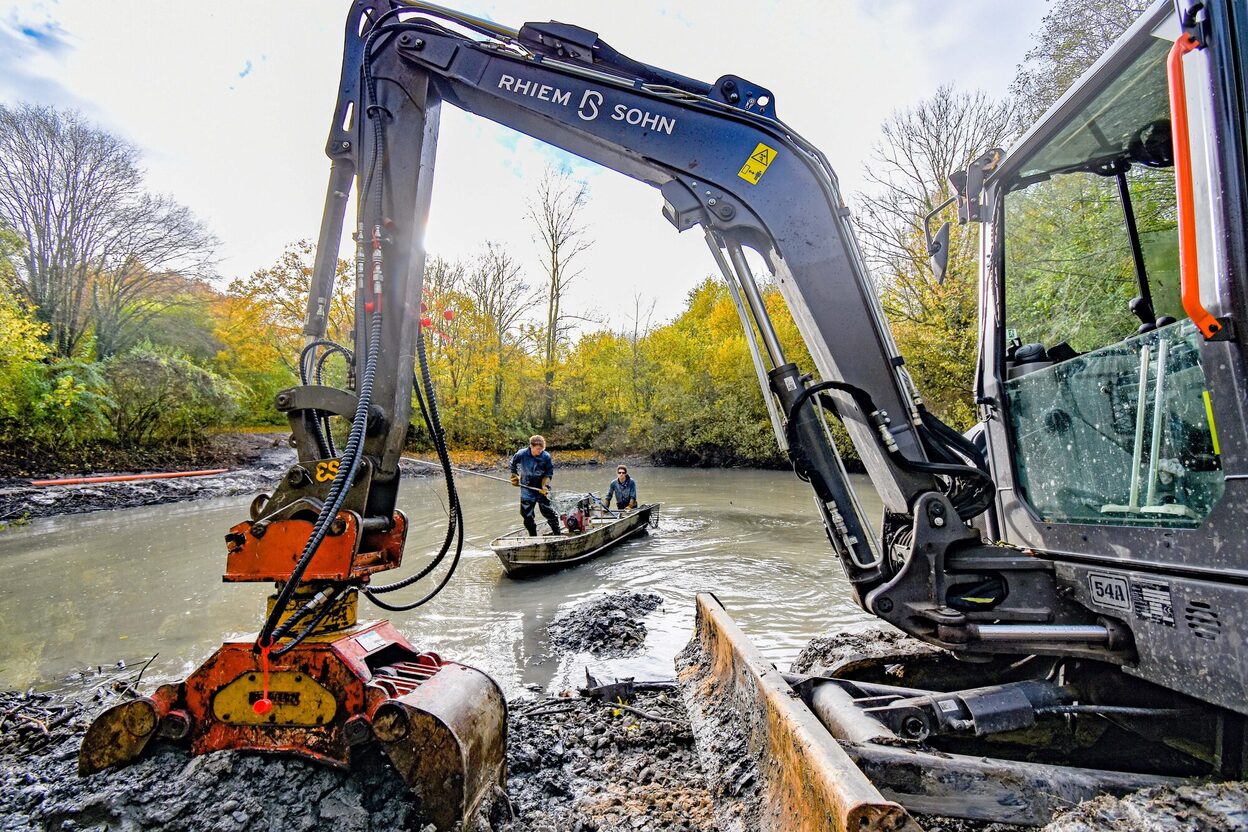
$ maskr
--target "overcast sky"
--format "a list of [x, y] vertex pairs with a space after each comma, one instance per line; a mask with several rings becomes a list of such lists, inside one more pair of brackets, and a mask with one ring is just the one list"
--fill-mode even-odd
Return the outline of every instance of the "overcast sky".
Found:
[[[78, 0], [58, 2], [0, 0], [0, 100], [71, 106], [142, 149], [152, 189], [170, 193], [200, 216], [220, 239], [220, 273], [224, 281], [272, 263], [290, 241], [317, 235], [328, 169], [323, 148], [336, 91], [347, 2], [283, 3], [231, 0], [198, 3]], [[518, 28], [524, 21], [553, 19], [586, 27], [627, 56], [708, 82], [731, 72], [773, 89], [779, 116], [825, 152], [852, 201], [880, 124], [892, 111], [928, 96], [943, 82], [1003, 95], [1045, 11], [1045, 0], [683, 0], [516, 0], [497, 2], [443, 0], [444, 4]], [[428, 246], [432, 253], [469, 258], [489, 239], [504, 243], [523, 261], [528, 283], [542, 280], [540, 255], [524, 218], [526, 200], [546, 163], [562, 160], [591, 185], [591, 203], [585, 217], [595, 244], [584, 259], [585, 275], [571, 292], [570, 308], [625, 326], [635, 291], [656, 302], [656, 322], [678, 313], [688, 290], [715, 269], [700, 233], [677, 233], [661, 216], [658, 191], [447, 106], [443, 110]]]

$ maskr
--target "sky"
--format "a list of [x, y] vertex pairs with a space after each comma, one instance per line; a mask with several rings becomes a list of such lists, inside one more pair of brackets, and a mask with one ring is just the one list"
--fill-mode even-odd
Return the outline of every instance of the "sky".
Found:
[[[141, 148], [151, 190], [171, 194], [203, 220], [220, 240], [218, 269], [222, 283], [274, 263], [287, 243], [317, 236], [328, 173], [324, 146], [337, 89], [347, 2], [324, 0], [296, 3], [225, 0], [194, 4], [125, 0], [0, 0], [0, 103], [30, 102], [73, 108]], [[557, 20], [597, 31], [601, 39], [631, 58], [708, 82], [730, 72], [772, 89], [779, 116], [824, 152], [836, 170], [851, 207], [881, 123], [895, 110], [930, 96], [943, 82], [1003, 95], [1045, 12], [1045, 0], [869, 0], [628, 0], [441, 0], [446, 5], [517, 28], [527, 20]], [[427, 245], [430, 253], [468, 260], [489, 240], [502, 243], [519, 258], [530, 285], [542, 282], [541, 254], [524, 211], [545, 166], [562, 163], [590, 185], [590, 202], [583, 216], [594, 245], [583, 257], [584, 274], [569, 290], [568, 309], [613, 327], [630, 329], [637, 298], [659, 324], [679, 313], [690, 290], [715, 267], [697, 230], [679, 234], [661, 217], [658, 191], [499, 126], [444, 105]]]

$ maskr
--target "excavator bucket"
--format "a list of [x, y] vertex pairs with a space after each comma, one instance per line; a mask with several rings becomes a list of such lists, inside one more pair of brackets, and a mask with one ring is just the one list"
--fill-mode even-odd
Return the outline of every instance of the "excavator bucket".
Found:
[[411, 692], [382, 702], [373, 714], [372, 729], [393, 764], [419, 798], [424, 813], [439, 829], [452, 827], [459, 819], [472, 819], [482, 801], [503, 785], [506, 727], [506, 705], [499, 687], [484, 673], [459, 665], [448, 665]]
[[693, 639], [677, 659], [679, 683], [689, 711], [699, 752], [725, 777], [718, 787], [722, 803], [734, 806], [727, 812], [745, 819], [745, 827], [768, 832], [923, 832], [900, 804], [884, 798], [769, 661], [765, 660], [713, 596], [699, 593], [696, 598], [696, 624]]
[[498, 683], [479, 670], [414, 650], [387, 621], [350, 627], [331, 636], [308, 640], [273, 662], [266, 675], [251, 637], [227, 642], [183, 682], [161, 686], [152, 695], [115, 705], [98, 715], [86, 732], [79, 754], [79, 774], [87, 775], [136, 760], [156, 738], [188, 742], [193, 755], [228, 750], [289, 754], [336, 767], [347, 768], [357, 748], [376, 740], [418, 799], [422, 813], [440, 830], [474, 830], [479, 808], [502, 789], [505, 777], [506, 703]]

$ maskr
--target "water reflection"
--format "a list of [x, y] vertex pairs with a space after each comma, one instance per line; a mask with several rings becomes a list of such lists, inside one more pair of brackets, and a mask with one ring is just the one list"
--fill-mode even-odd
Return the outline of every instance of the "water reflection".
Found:
[[[780, 664], [789, 662], [812, 635], [866, 619], [849, 599], [849, 589], [818, 522], [808, 487], [784, 472], [641, 469], [634, 471], [642, 500], [663, 502], [658, 529], [587, 563], [542, 577], [508, 579], [487, 546], [491, 538], [518, 524], [516, 494], [504, 485], [473, 477], [459, 478], [468, 537], [457, 575], [437, 599], [420, 609], [390, 616], [413, 644], [489, 670], [512, 695], [524, 684], [560, 690], [582, 680], [585, 665], [597, 675], [671, 676], [671, 660], [691, 635], [695, 592], [713, 591], [768, 657]], [[153, 681], [183, 676], [211, 653], [224, 636], [257, 628], [268, 584], [223, 584], [224, 531], [246, 516], [247, 499], [232, 498], [40, 520], [0, 536], [0, 687], [20, 687], [56, 679], [73, 669], [160, 654], [147, 674]], [[647, 620], [646, 656], [617, 659], [551, 653], [545, 626], [568, 605], [612, 591], [657, 592], [665, 601]], [[444, 496], [436, 479], [407, 481], [400, 503], [412, 522], [403, 569], [378, 577], [388, 581], [420, 570], [445, 531]], [[602, 491], [611, 474], [605, 469], [560, 470], [557, 488]], [[865, 480], [858, 481], [868, 513], [877, 517], [881, 508]], [[361, 614], [378, 617], [363, 600]]]

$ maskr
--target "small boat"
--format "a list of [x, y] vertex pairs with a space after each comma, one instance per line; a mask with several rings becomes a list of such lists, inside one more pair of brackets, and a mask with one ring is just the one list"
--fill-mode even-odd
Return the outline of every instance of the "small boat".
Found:
[[509, 532], [491, 542], [490, 547], [502, 563], [507, 575], [512, 576], [551, 570], [589, 559], [626, 540], [643, 532], [657, 514], [660, 504], [645, 504], [622, 514], [597, 516], [589, 519], [587, 529], [581, 533], [565, 532], [561, 535], [545, 535], [529, 536], [523, 528]]

